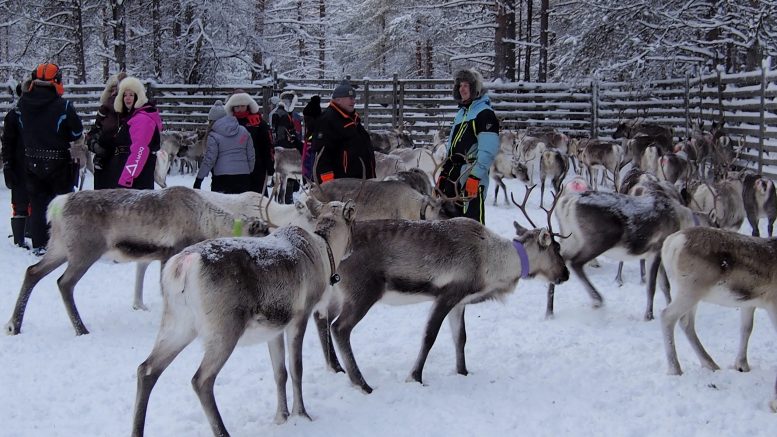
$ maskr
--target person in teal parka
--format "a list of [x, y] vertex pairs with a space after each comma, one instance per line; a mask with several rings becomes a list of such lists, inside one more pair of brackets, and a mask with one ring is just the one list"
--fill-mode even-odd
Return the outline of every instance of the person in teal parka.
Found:
[[488, 186], [490, 168], [499, 150], [499, 122], [491, 105], [481, 74], [473, 69], [465, 69], [457, 72], [454, 77], [453, 95], [459, 105], [459, 109], [455, 117], [447, 145], [447, 155], [437, 182], [437, 187], [446, 197], [466, 197], [467, 201], [454, 203], [455, 215], [471, 218], [485, 225], [485, 209], [484, 204]]

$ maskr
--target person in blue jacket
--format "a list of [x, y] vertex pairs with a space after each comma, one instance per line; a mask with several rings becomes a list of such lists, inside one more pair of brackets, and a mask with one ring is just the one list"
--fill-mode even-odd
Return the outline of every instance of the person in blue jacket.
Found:
[[499, 122], [492, 108], [480, 73], [473, 69], [464, 69], [455, 73], [453, 95], [459, 105], [459, 109], [454, 119], [447, 145], [447, 155], [437, 182], [437, 188], [447, 197], [465, 198], [468, 200], [454, 205], [454, 215], [471, 218], [485, 225], [485, 209], [484, 204], [489, 181], [489, 171], [499, 149]]

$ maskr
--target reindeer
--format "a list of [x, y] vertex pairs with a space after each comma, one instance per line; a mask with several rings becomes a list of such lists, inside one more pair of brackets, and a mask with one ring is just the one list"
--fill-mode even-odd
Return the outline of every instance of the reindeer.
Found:
[[409, 132], [399, 129], [392, 129], [394, 130], [378, 131], [370, 131], [369, 134], [373, 148], [377, 152], [387, 154], [396, 149], [401, 148], [407, 148], [411, 149], [415, 148], [414, 144]]
[[343, 178], [333, 180], [313, 188], [310, 194], [322, 201], [349, 199], [354, 201], [357, 207], [357, 220], [386, 219], [390, 218], [415, 220], [449, 218], [455, 216], [450, 207], [453, 200], [441, 199], [421, 194], [409, 185], [400, 181], [388, 180], [380, 181]]
[[[584, 182], [577, 178], [566, 185], [555, 211], [561, 233], [571, 236], [561, 241], [561, 254], [582, 282], [594, 302], [594, 307], [600, 307], [603, 303], [602, 297], [585, 274], [582, 266], [602, 254], [622, 260], [647, 258], [650, 262], [647, 289], [647, 303], [644, 320], [653, 320], [653, 303], [659, 266], [661, 245], [667, 236], [683, 228], [694, 226], [696, 221], [692, 211], [670, 196], [656, 184], [646, 184], [645, 188], [650, 192], [638, 197], [612, 192], [588, 191]], [[545, 317], [552, 317], [555, 285], [551, 283], [548, 290], [548, 302]], [[666, 300], [670, 300], [668, 289], [664, 289]]]
[[444, 145], [438, 145], [433, 149], [421, 148], [421, 147], [413, 149], [401, 148], [392, 150], [389, 155], [398, 157], [402, 162], [405, 169], [409, 170], [415, 168], [419, 169], [428, 175], [429, 180], [435, 180], [435, 173], [438, 167], [438, 163], [442, 162], [445, 158], [446, 149]]
[[284, 203], [287, 186], [287, 182], [290, 177], [295, 178], [300, 181], [302, 180], [302, 160], [301, 153], [296, 149], [279, 147], [275, 147], [275, 172], [273, 176], [273, 184], [279, 188], [275, 193], [275, 200], [279, 203]]
[[383, 180], [387, 181], [391, 180], [404, 182], [423, 195], [430, 196], [433, 194], [433, 188], [427, 173], [419, 168], [411, 168], [410, 170], [399, 172], [393, 175], [386, 176]]
[[690, 207], [695, 210], [710, 215], [717, 227], [736, 231], [740, 229], [746, 214], [743, 199], [743, 185], [740, 179], [741, 173], [731, 172], [726, 178], [712, 184], [699, 184], [693, 192]]
[[408, 168], [400, 157], [395, 155], [385, 154], [377, 151], [374, 153], [376, 164], [376, 179], [381, 180], [388, 176], [395, 174], [402, 171], [407, 171]]
[[[549, 229], [528, 230], [514, 222], [517, 235], [513, 240], [503, 238], [471, 219], [455, 218], [447, 221], [422, 221], [386, 220], [358, 222], [354, 225], [352, 251], [339, 266], [343, 280], [337, 285], [337, 295], [341, 305], [339, 309], [329, 307], [329, 317], [337, 317], [331, 328], [351, 381], [367, 394], [373, 390], [365, 381], [356, 363], [350, 341], [351, 331], [376, 302], [383, 300], [401, 304], [430, 300], [434, 302], [425, 330], [422, 347], [408, 379], [421, 383], [424, 364], [444, 318], [448, 315], [455, 342], [457, 373], [467, 375], [464, 353], [465, 340], [464, 311], [466, 305], [502, 296], [514, 290], [519, 280], [539, 276], [552, 283], [561, 283], [568, 279], [569, 273], [559, 253], [559, 246]], [[325, 348], [324, 352], [331, 369], [338, 370], [340, 366], [333, 351]], [[322, 343], [331, 344], [329, 335], [320, 332]], [[417, 264], [418, 258], [425, 260], [422, 269]], [[325, 330], [329, 326], [324, 322], [318, 327]]]
[[511, 153], [506, 153], [501, 150], [496, 156], [490, 170], [490, 177], [496, 182], [494, 194], [494, 205], [497, 205], [498, 194], [500, 187], [503, 191], [506, 204], [510, 204], [507, 197], [507, 190], [504, 179], [517, 179], [526, 184], [530, 183], [529, 173], [526, 165], [520, 162], [520, 159], [515, 155]]
[[534, 172], [535, 168], [534, 161], [540, 157], [546, 146], [542, 139], [533, 136], [529, 136], [524, 133], [517, 136], [515, 148], [515, 152], [520, 162], [526, 166], [528, 171], [528, 176], [530, 184], [534, 179]]
[[[316, 229], [312, 233], [298, 227], [286, 227], [265, 238], [222, 238], [205, 241], [188, 247], [173, 257], [163, 271], [162, 290], [165, 308], [157, 340], [148, 358], [137, 369], [138, 384], [133, 423], [133, 437], [143, 436], [148, 403], [151, 392], [160, 375], [181, 351], [198, 336], [204, 344], [204, 357], [192, 380], [192, 385], [200, 400], [214, 435], [224, 436], [229, 435], [216, 405], [213, 391], [215, 379], [241, 338], [268, 343], [277, 390], [277, 406], [275, 421], [282, 424], [289, 415], [286, 398], [286, 380], [284, 333], [288, 336], [290, 348], [289, 358], [294, 396], [292, 413], [310, 419], [302, 398], [302, 343], [308, 319], [317, 305], [327, 303], [327, 287], [338, 280], [338, 265], [349, 247], [354, 208], [339, 201], [321, 205], [314, 199], [308, 199], [309, 207], [317, 217]], [[233, 279], [224, 281], [225, 274]]]
[[57, 196], [49, 205], [47, 217], [51, 225], [51, 235], [47, 251], [40, 261], [27, 269], [13, 314], [6, 327], [6, 333], [14, 335], [20, 332], [25, 309], [34, 286], [44, 277], [66, 262], [67, 268], [57, 282], [67, 311], [77, 335], [88, 334], [75, 305], [73, 294], [75, 285], [92, 265], [104, 255], [119, 261], [151, 262], [157, 260], [164, 262], [186, 246], [213, 237], [233, 235], [263, 236], [268, 234], [268, 226], [262, 221], [233, 215], [209, 202], [190, 188], [173, 187], [161, 190], [111, 190], [83, 191]]
[[561, 151], [553, 149], [548, 149], [542, 152], [540, 163], [540, 178], [541, 188], [540, 207], [542, 207], [544, 198], [545, 181], [549, 176], [552, 180], [553, 188], [557, 193], [561, 191], [561, 184], [568, 171], [568, 162], [564, 155]]
[[[670, 151], [673, 145], [673, 131], [670, 127], [665, 127], [655, 123], [648, 122], [638, 119], [619, 123], [612, 135], [613, 139], [623, 138], [628, 139], [633, 139], [639, 137], [645, 137], [649, 138], [648, 143], [656, 143], [662, 152]], [[635, 160], [639, 159], [639, 155], [631, 155]]]
[[613, 175], [613, 184], [617, 192], [618, 188], [619, 172], [622, 166], [623, 154], [623, 149], [620, 145], [608, 143], [604, 143], [597, 140], [581, 140], [578, 145], [578, 156], [581, 166], [585, 165], [588, 170], [589, 184], [596, 190], [598, 187], [598, 183], [593, 171], [595, 167], [599, 168], [603, 168], [604, 173], [603, 178], [609, 170]]
[[[753, 326], [755, 307], [765, 308], [773, 324], [777, 328], [777, 240], [746, 236], [730, 231], [707, 228], [694, 228], [675, 233], [666, 239], [661, 250], [663, 262], [674, 296], [673, 302], [663, 310], [661, 316], [662, 329], [669, 375], [682, 375], [675, 347], [674, 329], [678, 319], [702, 366], [711, 370], [719, 370], [718, 366], [703, 347], [695, 331], [695, 316], [698, 303], [704, 301], [741, 308], [740, 344], [735, 366], [740, 371], [750, 371], [747, 359], [747, 345]], [[771, 402], [771, 409], [777, 413], [777, 398]]]
[[658, 163], [657, 176], [659, 180], [666, 181], [673, 184], [681, 180], [687, 180], [690, 173], [692, 173], [691, 166], [687, 155], [683, 152], [678, 152], [676, 153], [666, 153], [659, 158]]
[[753, 236], [760, 236], [760, 232], [758, 224], [760, 218], [767, 218], [768, 237], [772, 237], [775, 219], [777, 219], [777, 197], [774, 184], [770, 179], [756, 174], [744, 173], [742, 180], [743, 189], [742, 194], [744, 207], [748, 221], [751, 226]]

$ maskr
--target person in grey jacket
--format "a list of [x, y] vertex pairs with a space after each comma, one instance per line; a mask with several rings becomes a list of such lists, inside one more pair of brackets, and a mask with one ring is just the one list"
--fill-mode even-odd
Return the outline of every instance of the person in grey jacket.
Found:
[[235, 117], [227, 114], [221, 101], [216, 101], [214, 105], [209, 112], [208, 119], [212, 123], [208, 135], [206, 151], [194, 184], [194, 189], [200, 189], [204, 179], [212, 170], [213, 174], [210, 190], [230, 194], [239, 194], [250, 190], [251, 184], [250, 175], [255, 165], [255, 151], [250, 134], [245, 127], [241, 126]]

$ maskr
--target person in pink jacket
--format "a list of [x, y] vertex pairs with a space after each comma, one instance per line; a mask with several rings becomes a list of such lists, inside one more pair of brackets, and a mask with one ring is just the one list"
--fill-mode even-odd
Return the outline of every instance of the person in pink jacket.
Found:
[[154, 171], [156, 163], [156, 153], [160, 147], [160, 136], [163, 126], [161, 118], [154, 104], [148, 101], [143, 84], [136, 77], [128, 77], [120, 81], [118, 93], [114, 101], [114, 110], [121, 115], [121, 123], [117, 132], [116, 151], [111, 163], [111, 174], [117, 188], [154, 189]]

